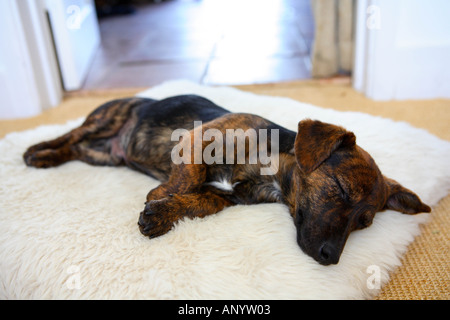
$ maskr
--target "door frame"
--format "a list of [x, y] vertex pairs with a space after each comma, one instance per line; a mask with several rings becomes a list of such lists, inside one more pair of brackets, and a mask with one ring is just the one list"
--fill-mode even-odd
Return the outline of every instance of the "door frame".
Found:
[[53, 35], [56, 50], [60, 68], [63, 86], [66, 91], [79, 90], [82, 86], [100, 42], [100, 32], [95, 8], [95, 4], [93, 0], [45, 0]]
[[23, 26], [27, 43], [29, 50], [31, 63], [35, 74], [35, 82], [39, 96], [41, 105], [43, 110], [53, 107], [59, 104], [63, 95], [63, 90], [57, 57], [54, 48], [52, 35], [48, 21], [47, 10], [45, 0], [23, 0], [18, 2], [18, 7], [21, 18], [21, 22]]
[[55, 56], [50, 34], [46, 20], [45, 5], [43, 0], [23, 0], [19, 1], [1, 1], [0, 6], [3, 16], [0, 22], [1, 31], [0, 74], [0, 118], [5, 119], [28, 117], [36, 115], [43, 111], [59, 104], [63, 95], [63, 91], [59, 75], [57, 61]]

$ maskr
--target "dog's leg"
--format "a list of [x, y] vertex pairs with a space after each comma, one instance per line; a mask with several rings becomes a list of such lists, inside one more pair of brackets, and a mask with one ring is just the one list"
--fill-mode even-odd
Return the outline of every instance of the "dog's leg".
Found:
[[39, 168], [45, 168], [57, 166], [72, 160], [79, 160], [94, 165], [103, 165], [116, 166], [121, 164], [121, 159], [107, 151], [107, 142], [102, 148], [97, 144], [95, 148], [88, 143], [75, 143], [73, 144], [67, 143], [57, 148], [46, 148], [39, 150], [28, 150], [24, 155], [24, 159], [27, 165]]
[[84, 136], [84, 132], [87, 130], [85, 126], [80, 127], [75, 129], [64, 135], [53, 140], [43, 142], [30, 147], [23, 155], [24, 160], [27, 165], [39, 168], [44, 168], [57, 166], [71, 160], [75, 160], [77, 155], [74, 149], [74, 145], [81, 139], [80, 136]]
[[203, 164], [182, 164], [173, 166], [170, 178], [168, 182], [162, 184], [149, 192], [144, 210], [140, 215], [138, 224], [140, 228], [141, 233], [152, 238], [162, 235], [170, 231], [175, 223], [179, 220], [185, 217], [193, 218], [197, 216], [201, 218], [218, 212], [222, 210], [226, 207], [234, 205], [233, 202], [213, 192], [209, 189], [203, 186], [206, 179], [206, 173], [207, 167]]
[[[43, 142], [30, 147], [23, 155], [24, 160], [27, 165], [42, 168], [57, 166], [71, 160], [81, 160], [93, 164], [117, 165], [117, 161], [113, 159], [107, 159], [108, 152], [104, 152], [108, 146], [101, 146], [101, 142], [108, 143], [113, 136], [117, 135], [130, 116], [132, 109], [138, 105], [141, 99], [137, 98], [131, 98], [112, 101], [105, 104], [96, 109], [89, 115], [81, 126], [55, 139]], [[93, 143], [97, 144], [95, 149], [91, 147]]]
[[176, 222], [186, 217], [191, 218], [198, 217], [202, 218], [208, 215], [214, 214], [233, 204], [232, 202], [208, 190], [204, 190], [198, 193], [180, 194], [170, 194], [165, 198], [157, 200], [152, 200], [146, 203], [145, 210], [141, 212], [138, 224], [140, 228], [141, 233], [151, 238], [160, 236], [170, 231]]

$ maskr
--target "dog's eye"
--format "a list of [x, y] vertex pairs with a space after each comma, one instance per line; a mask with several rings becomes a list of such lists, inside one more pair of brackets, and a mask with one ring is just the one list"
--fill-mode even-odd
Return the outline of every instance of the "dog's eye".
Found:
[[344, 201], [349, 202], [350, 202], [350, 198], [348, 194], [338, 179], [334, 178], [334, 180], [337, 186], [338, 186], [339, 194], [339, 195]]
[[295, 225], [299, 227], [303, 222], [303, 213], [301, 209], [298, 209], [296, 212], [294, 220], [295, 221]]

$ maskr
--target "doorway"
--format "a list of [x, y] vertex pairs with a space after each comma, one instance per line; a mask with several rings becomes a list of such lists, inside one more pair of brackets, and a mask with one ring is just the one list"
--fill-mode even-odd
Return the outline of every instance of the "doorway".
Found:
[[314, 35], [314, 24], [309, 0], [202, 0], [172, 0], [159, 2], [147, 1], [127, 1], [136, 8], [133, 13], [108, 16], [99, 19], [100, 31], [102, 42], [94, 58], [92, 65], [82, 88], [87, 90], [132, 87], [148, 87], [172, 79], [185, 79], [208, 85], [231, 85], [278, 82], [310, 78], [311, 70], [310, 54]]

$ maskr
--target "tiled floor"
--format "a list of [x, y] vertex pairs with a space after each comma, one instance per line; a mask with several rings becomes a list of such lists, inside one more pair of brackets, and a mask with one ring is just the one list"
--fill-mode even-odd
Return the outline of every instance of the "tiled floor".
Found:
[[85, 83], [84, 89], [97, 89], [127, 87], [142, 87], [151, 86], [172, 79], [186, 79], [205, 84], [241, 84], [266, 83], [310, 78], [310, 54], [314, 33], [313, 20], [309, 0], [171, 0], [139, 7], [135, 15], [109, 17], [100, 20], [102, 42]]

